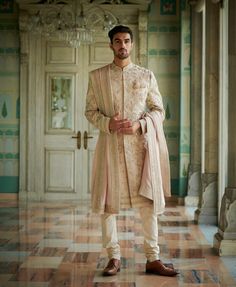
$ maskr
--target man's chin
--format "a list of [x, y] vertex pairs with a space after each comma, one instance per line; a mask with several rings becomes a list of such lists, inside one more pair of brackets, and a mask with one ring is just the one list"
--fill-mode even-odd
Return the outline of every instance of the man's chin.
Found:
[[118, 55], [118, 58], [122, 60], [122, 59], [126, 59], [130, 56], [127, 54], [123, 55]]

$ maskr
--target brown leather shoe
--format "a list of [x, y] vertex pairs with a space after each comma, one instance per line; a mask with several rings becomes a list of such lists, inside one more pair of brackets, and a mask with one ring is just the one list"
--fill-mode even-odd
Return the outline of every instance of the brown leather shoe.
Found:
[[174, 267], [172, 263], [163, 263], [164, 266], [169, 268], [174, 269]]
[[103, 276], [112, 276], [118, 274], [116, 273], [120, 271], [120, 269], [121, 263], [120, 265], [120, 260], [116, 259], [111, 259], [108, 263], [106, 267], [103, 271]]
[[146, 265], [146, 273], [154, 274], [158, 275], [167, 276], [175, 276], [179, 273], [173, 268], [167, 267], [167, 266], [163, 264], [161, 260], [156, 260], [152, 262], [147, 262]]

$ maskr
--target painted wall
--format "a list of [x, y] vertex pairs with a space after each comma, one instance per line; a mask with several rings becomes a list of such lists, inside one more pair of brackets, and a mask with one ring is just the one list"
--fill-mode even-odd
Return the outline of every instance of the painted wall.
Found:
[[0, 193], [17, 193], [19, 184], [19, 173], [18, 169], [19, 163], [19, 145], [18, 141], [19, 137], [19, 120], [20, 116], [19, 109], [19, 42], [18, 24], [17, 13], [16, 7], [13, 5], [13, 1], [7, 1], [0, 1]]
[[190, 79], [190, 13], [186, 0], [154, 0], [151, 5], [149, 16], [148, 37], [148, 66], [156, 75], [166, 111], [166, 118], [164, 126], [170, 157], [172, 194], [182, 197], [186, 195], [187, 185], [187, 172], [189, 163], [190, 145], [190, 132], [189, 134], [190, 119], [189, 115], [190, 109], [190, 87], [189, 83]]

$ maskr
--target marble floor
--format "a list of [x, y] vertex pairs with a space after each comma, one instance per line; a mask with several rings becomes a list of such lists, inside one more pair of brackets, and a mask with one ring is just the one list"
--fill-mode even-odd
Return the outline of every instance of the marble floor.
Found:
[[[177, 277], [172, 278], [145, 274], [145, 259], [142, 248], [143, 241], [139, 216], [135, 211], [131, 210], [122, 211], [117, 217], [118, 229], [122, 253], [122, 270], [117, 276], [107, 277], [100, 276], [107, 262], [106, 253], [101, 244], [101, 232], [100, 217], [91, 213], [88, 204], [70, 203], [31, 203], [18, 205], [18, 203], [0, 202], [0, 287], [7, 287], [91, 287], [167, 287], [184, 286], [191, 287], [198, 286], [215, 287], [219, 286], [226, 287], [236, 286], [236, 278], [223, 259], [219, 257], [212, 251], [212, 244], [204, 234], [204, 229], [193, 223], [193, 215], [188, 209], [182, 206], [173, 206], [167, 207], [165, 212], [159, 219], [159, 240], [162, 260], [167, 263], [171, 261], [180, 272]], [[229, 267], [236, 266], [236, 257], [226, 259]]]

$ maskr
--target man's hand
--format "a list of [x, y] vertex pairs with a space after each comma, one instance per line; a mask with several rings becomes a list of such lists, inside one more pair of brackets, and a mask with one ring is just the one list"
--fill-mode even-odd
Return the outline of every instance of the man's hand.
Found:
[[111, 132], [115, 132], [123, 134], [132, 135], [137, 133], [137, 132], [141, 127], [139, 121], [133, 122], [127, 119], [121, 119], [120, 114], [121, 113], [117, 113], [114, 117], [111, 118], [109, 124], [109, 128]]
[[121, 119], [120, 114], [121, 113], [117, 113], [116, 115], [111, 118], [109, 124], [109, 128], [111, 132], [121, 132], [119, 131], [123, 128], [128, 128], [132, 127], [132, 121], [131, 121], [127, 119]]
[[135, 123], [134, 121], [130, 127], [124, 127], [120, 128], [119, 133], [125, 134], [128, 135], [133, 135], [138, 133], [136, 132], [141, 132], [141, 125], [139, 121], [135, 121]]

